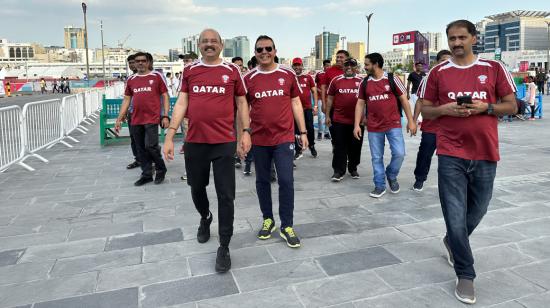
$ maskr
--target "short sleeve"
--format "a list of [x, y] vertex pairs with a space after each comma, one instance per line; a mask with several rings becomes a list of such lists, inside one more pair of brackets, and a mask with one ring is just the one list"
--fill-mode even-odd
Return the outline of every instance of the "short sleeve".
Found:
[[437, 92], [438, 84], [438, 76], [437, 72], [432, 69], [428, 75], [424, 78], [423, 82], [419, 88], [419, 98], [424, 99], [430, 101], [435, 104], [438, 102], [438, 90]]
[[246, 87], [243, 79], [241, 75], [238, 71], [234, 71], [235, 79], [236, 79], [234, 91], [234, 95], [237, 96], [245, 96], [247, 93]]
[[412, 77], [412, 73], [410, 73], [407, 78], [407, 81], [413, 81]]
[[[368, 77], [365, 77], [361, 82], [359, 85], [358, 91], [357, 98], [365, 101], [367, 100], [366, 97], [366, 91], [365, 87], [367, 86], [363, 83], [366, 83]], [[364, 89], [365, 89], [365, 90], [361, 90]]]
[[159, 88], [159, 93], [162, 94], [166, 93], [168, 91], [167, 88], [167, 83], [166, 79], [163, 78], [165, 77], [159, 76], [158, 75], [158, 79], [160, 79], [159, 85], [158, 90]]
[[407, 92], [405, 87], [403, 83], [399, 77], [395, 75], [393, 76], [396, 87], [396, 91], [399, 97], [400, 96], [401, 96]]
[[316, 85], [315, 81], [311, 75], [307, 75], [307, 76], [309, 83], [309, 88], [315, 87]]
[[318, 79], [319, 79], [318, 82], [318, 83], [320, 86], [323, 85], [327, 85], [326, 82], [326, 71], [325, 73], [320, 75]]
[[184, 70], [181, 75], [180, 83], [180, 87], [179, 91], [182, 92], [188, 93], [189, 92], [189, 88], [188, 79], [189, 77], [187, 72], [184, 67]]
[[331, 82], [327, 91], [328, 95], [331, 96], [335, 96], [336, 92], [336, 86], [334, 81], [332, 82]]
[[422, 79], [419, 84], [419, 86], [416, 93], [417, 96], [420, 97], [420, 92], [422, 87], [425, 82], [426, 78], [425, 77], [423, 78]]
[[505, 96], [517, 91], [515, 85], [511, 76], [509, 72], [504, 68], [498, 61], [496, 67], [497, 70], [495, 88], [498, 99]]
[[127, 82], [126, 85], [125, 92], [125, 96], [133, 96], [133, 93], [130, 87], [129, 82]]
[[291, 98], [299, 97], [302, 93], [302, 91], [297, 80], [296, 76], [293, 76], [291, 79], [291, 85], [290, 90]]

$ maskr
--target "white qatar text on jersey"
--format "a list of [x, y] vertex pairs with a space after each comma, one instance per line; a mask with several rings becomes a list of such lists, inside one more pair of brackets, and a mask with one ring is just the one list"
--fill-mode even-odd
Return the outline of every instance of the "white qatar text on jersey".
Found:
[[277, 90], [270, 90], [258, 92], [255, 92], [254, 95], [255, 98], [261, 98], [279, 96], [284, 96], [284, 91], [281, 89]]
[[192, 90], [194, 93], [210, 93], [225, 94], [225, 89], [224, 87], [212, 86], [194, 86], [193, 85]]

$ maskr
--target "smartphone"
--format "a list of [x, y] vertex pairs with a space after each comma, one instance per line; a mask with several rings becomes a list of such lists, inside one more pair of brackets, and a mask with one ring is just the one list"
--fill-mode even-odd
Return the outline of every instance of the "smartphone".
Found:
[[457, 105], [470, 104], [472, 103], [472, 97], [468, 95], [469, 96], [458, 96], [457, 99]]

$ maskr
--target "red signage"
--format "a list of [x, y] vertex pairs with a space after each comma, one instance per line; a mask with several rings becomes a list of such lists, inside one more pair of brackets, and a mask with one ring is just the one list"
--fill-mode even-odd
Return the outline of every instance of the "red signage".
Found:
[[393, 34], [393, 45], [397, 45], [414, 43], [415, 41], [415, 33], [418, 31], [408, 31], [410, 32], [405, 32], [401, 33]]
[[527, 72], [529, 68], [529, 61], [520, 61], [519, 67], [519, 71], [522, 72]]

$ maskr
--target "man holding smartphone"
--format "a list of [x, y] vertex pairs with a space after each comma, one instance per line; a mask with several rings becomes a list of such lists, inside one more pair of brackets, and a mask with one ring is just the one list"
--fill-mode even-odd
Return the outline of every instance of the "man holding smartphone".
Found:
[[476, 303], [475, 291], [473, 281], [476, 276], [469, 237], [486, 213], [492, 194], [497, 163], [499, 159], [497, 117], [516, 113], [517, 109], [514, 93], [516, 89], [512, 78], [500, 62], [478, 58], [472, 51], [472, 46], [477, 42], [475, 25], [468, 20], [458, 20], [449, 24], [446, 30], [449, 46], [452, 53], [452, 58], [436, 66], [430, 71], [419, 92], [422, 102], [422, 113], [425, 118], [438, 121], [437, 140], [437, 153], [439, 161], [438, 174], [439, 195], [447, 231], [443, 241], [448, 257], [448, 261], [454, 268], [457, 277], [455, 295], [459, 301], [469, 304]]

